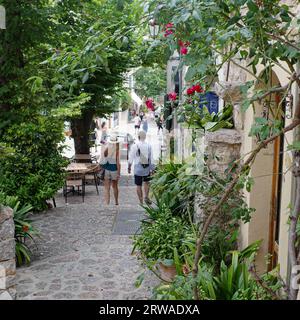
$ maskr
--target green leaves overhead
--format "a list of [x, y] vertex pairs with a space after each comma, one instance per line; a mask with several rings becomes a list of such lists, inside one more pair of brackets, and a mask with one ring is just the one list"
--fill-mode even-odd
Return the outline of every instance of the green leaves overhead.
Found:
[[89, 72], [86, 72], [83, 77], [82, 79], [82, 83], [86, 83], [89, 78]]
[[[210, 0], [197, 1], [181, 0], [176, 1], [168, 0], [149, 0], [147, 9], [161, 25], [161, 35], [157, 43], [160, 47], [164, 43], [168, 44], [171, 50], [180, 50], [178, 40], [191, 42], [187, 55], [182, 55], [181, 60], [188, 70], [185, 76], [185, 80], [192, 83], [200, 79], [205, 83], [208, 90], [213, 89], [213, 85], [218, 79], [219, 71], [228, 60], [234, 58], [236, 62], [243, 61], [242, 65], [249, 70], [248, 76], [256, 75], [258, 71], [258, 65], [263, 64], [267, 70], [275, 65], [288, 72], [289, 68], [285, 64], [292, 66], [300, 59], [300, 49], [295, 37], [300, 31], [300, 20], [295, 17], [294, 8], [288, 6], [277, 0], [266, 0], [262, 1], [250, 0], [228, 0], [224, 1]], [[243, 93], [242, 108], [244, 112], [248, 109], [255, 97], [256, 88], [246, 86]], [[173, 33], [166, 36], [163, 28], [169, 23], [173, 23]], [[262, 80], [268, 85], [269, 78], [262, 75]]]
[[61, 1], [43, 0], [1, 0], [1, 4], [6, 8], [7, 29], [0, 32], [0, 72], [1, 76], [0, 97], [0, 133], [1, 139], [0, 154], [0, 189], [9, 195], [17, 194], [22, 203], [30, 202], [37, 211], [46, 208], [46, 199], [51, 199], [64, 182], [64, 173], [62, 169], [66, 164], [61, 154], [62, 148], [64, 120], [69, 120], [75, 117], [80, 118], [83, 109], [103, 116], [115, 110], [112, 97], [123, 87], [124, 73], [137, 63], [137, 46], [141, 43], [139, 31], [134, 27], [139, 23], [141, 11], [134, 7], [134, 2], [130, 0], [65, 0]]
[[135, 89], [137, 93], [141, 98], [145, 96], [145, 97], [149, 97], [156, 98], [165, 94], [166, 86], [166, 70], [162, 68], [155, 64], [153, 67], [143, 67], [137, 70], [134, 75], [135, 79]]

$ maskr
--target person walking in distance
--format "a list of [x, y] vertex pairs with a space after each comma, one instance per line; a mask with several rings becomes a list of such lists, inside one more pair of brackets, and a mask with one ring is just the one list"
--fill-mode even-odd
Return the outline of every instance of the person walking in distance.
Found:
[[140, 112], [140, 115], [139, 116], [142, 123], [144, 116], [144, 112]]
[[140, 128], [141, 120], [139, 116], [137, 114], [134, 119], [135, 133], [136, 134], [137, 134]]
[[148, 120], [146, 116], [145, 116], [143, 121], [142, 124], [142, 130], [146, 132], [147, 134], [148, 130]]
[[107, 129], [106, 122], [103, 122], [101, 125], [101, 135], [100, 142], [102, 145], [106, 144], [108, 135], [107, 133]]
[[[141, 205], [144, 201], [148, 204], [152, 203], [149, 199], [149, 184], [151, 177], [151, 175], [154, 169], [152, 148], [150, 144], [146, 142], [146, 133], [143, 131], [139, 131], [138, 136], [138, 142], [132, 146], [129, 156], [128, 165], [128, 173], [131, 174], [131, 168], [134, 163], [134, 177], [135, 183], [137, 187], [137, 194]], [[144, 191], [142, 187], [142, 186], [144, 186]]]
[[163, 130], [163, 123], [162, 116], [159, 116], [156, 120], [157, 127], [158, 131], [157, 133], [159, 136], [160, 130]]

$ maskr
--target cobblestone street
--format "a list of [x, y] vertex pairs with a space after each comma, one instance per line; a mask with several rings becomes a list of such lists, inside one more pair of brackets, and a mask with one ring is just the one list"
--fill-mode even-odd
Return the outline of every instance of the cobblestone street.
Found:
[[[144, 282], [140, 288], [135, 287], [136, 278], [144, 271], [135, 255], [131, 255], [132, 248], [131, 231], [138, 229], [138, 221], [143, 215], [142, 210], [136, 205], [137, 201], [136, 193], [130, 177], [122, 177], [120, 184], [120, 207], [103, 205], [103, 186], [100, 187], [100, 196], [97, 196], [94, 186], [88, 186], [86, 192], [85, 203], [81, 203], [81, 197], [75, 195], [68, 198], [69, 204], [65, 205], [64, 198], [60, 192], [56, 200], [58, 207], [34, 216], [34, 224], [40, 232], [40, 236], [34, 247], [34, 256], [30, 266], [18, 268], [17, 275], [17, 284], [18, 299], [147, 299], [151, 297], [151, 288], [157, 281], [155, 277], [147, 271]], [[131, 224], [132, 228], [127, 227]]]

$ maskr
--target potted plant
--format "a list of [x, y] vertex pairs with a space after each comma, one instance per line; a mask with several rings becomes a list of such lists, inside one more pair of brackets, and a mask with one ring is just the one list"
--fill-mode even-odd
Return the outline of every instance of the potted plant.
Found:
[[161, 279], [168, 282], [172, 281], [178, 272], [181, 266], [184, 262], [182, 258], [183, 257], [184, 249], [183, 241], [188, 230], [188, 224], [179, 217], [172, 216], [170, 209], [165, 205], [161, 206], [159, 214], [157, 214], [157, 208], [155, 215], [155, 220], [151, 219], [143, 220], [141, 228], [141, 233], [134, 236], [134, 247], [133, 251], [137, 250], [139, 251], [139, 255], [146, 263], [149, 268], [153, 271], [158, 271], [158, 274]]

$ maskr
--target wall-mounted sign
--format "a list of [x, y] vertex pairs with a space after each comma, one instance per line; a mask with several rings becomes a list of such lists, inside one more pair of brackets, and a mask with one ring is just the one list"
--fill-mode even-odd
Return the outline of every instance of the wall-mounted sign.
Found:
[[4, 7], [0, 5], [0, 29], [6, 29], [6, 11]]
[[206, 106], [210, 114], [214, 112], [214, 113], [218, 113], [219, 111], [219, 97], [213, 92], [206, 92], [205, 94], [201, 94], [200, 97], [200, 103], [199, 107], [202, 108], [204, 107], [202, 106]]

